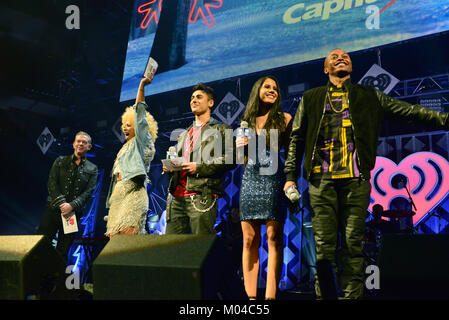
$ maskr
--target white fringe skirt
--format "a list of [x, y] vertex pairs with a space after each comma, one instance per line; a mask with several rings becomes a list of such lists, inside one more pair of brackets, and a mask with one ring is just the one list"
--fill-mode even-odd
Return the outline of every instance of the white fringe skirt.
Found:
[[132, 226], [138, 234], [146, 234], [145, 226], [149, 203], [148, 195], [145, 187], [139, 186], [132, 180], [121, 181], [117, 182], [112, 193], [109, 201], [110, 205], [105, 236], [112, 236]]

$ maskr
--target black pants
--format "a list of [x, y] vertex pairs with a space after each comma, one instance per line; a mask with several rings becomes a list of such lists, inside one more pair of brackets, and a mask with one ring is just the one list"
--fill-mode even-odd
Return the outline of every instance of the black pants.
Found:
[[167, 200], [167, 221], [166, 234], [215, 234], [214, 228], [218, 207], [218, 199], [212, 195], [204, 196], [200, 195], [181, 197], [172, 196], [169, 192]]
[[[317, 264], [321, 261], [328, 261], [334, 265], [336, 261], [336, 254], [338, 231], [342, 231], [342, 248], [340, 257], [342, 270], [337, 270], [337, 283], [347, 299], [358, 299], [362, 297], [364, 284], [363, 280], [364, 274], [363, 266], [364, 260], [362, 248], [362, 242], [371, 188], [370, 182], [356, 179], [312, 180], [309, 184], [309, 192], [312, 211], [312, 221], [316, 244]], [[316, 287], [317, 296], [320, 296], [320, 290], [318, 279]]]
[[[36, 234], [47, 236], [51, 242], [55, 237], [57, 232], [59, 231], [58, 235], [58, 239], [57, 243], [56, 250], [61, 256], [67, 265], [68, 259], [68, 254], [71, 246], [75, 238], [76, 232], [67, 234], [64, 233], [61, 217], [61, 213], [53, 209], [47, 204], [45, 212], [38, 229]], [[79, 224], [79, 219], [77, 215], [77, 221]]]

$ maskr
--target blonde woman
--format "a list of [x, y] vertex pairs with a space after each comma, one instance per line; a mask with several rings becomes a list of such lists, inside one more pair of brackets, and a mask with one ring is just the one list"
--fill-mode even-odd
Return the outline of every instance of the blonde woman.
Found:
[[144, 87], [152, 82], [152, 77], [142, 79], [140, 83], [135, 103], [133, 106], [127, 107], [122, 116], [122, 130], [125, 136], [126, 141], [116, 156], [111, 175], [111, 182], [106, 202], [106, 206], [109, 210], [107, 225], [107, 229], [105, 234], [111, 238], [117, 234], [144, 234], [149, 201], [146, 186], [149, 181], [147, 175], [150, 165], [155, 153], [154, 143], [157, 138], [158, 125], [150, 113], [146, 111], [147, 105], [145, 104]]

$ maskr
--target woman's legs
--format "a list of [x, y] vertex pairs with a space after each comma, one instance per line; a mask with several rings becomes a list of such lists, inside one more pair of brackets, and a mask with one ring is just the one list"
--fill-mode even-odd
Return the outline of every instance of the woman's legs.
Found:
[[109, 234], [109, 239], [111, 240], [113, 236], [117, 235], [118, 234], [133, 235], [137, 235], [138, 233], [135, 229], [134, 227], [127, 227], [117, 232]]
[[130, 226], [131, 227], [127, 227], [120, 231], [119, 234], [132, 235], [137, 235], [138, 233], [135, 229], [134, 227]]
[[266, 291], [265, 298], [271, 299], [275, 299], [278, 285], [282, 271], [283, 243], [283, 229], [284, 223], [277, 221], [271, 220], [266, 222], [266, 227], [268, 250], [267, 278], [266, 287]]
[[257, 286], [259, 267], [259, 256], [260, 234], [260, 230], [261, 222], [254, 220], [252, 221], [243, 221], [241, 222], [243, 237], [243, 242], [242, 265], [244, 280], [245, 291], [250, 299], [254, 299], [257, 295]]

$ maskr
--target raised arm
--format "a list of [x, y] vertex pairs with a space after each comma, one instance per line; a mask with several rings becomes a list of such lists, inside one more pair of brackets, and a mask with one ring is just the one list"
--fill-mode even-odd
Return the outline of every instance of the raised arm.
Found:
[[136, 102], [134, 106], [135, 110], [134, 121], [135, 131], [137, 144], [146, 169], [148, 170], [149, 164], [153, 160], [155, 152], [154, 139], [155, 141], [156, 137], [152, 137], [149, 130], [150, 125], [157, 127], [157, 123], [150, 114], [147, 118], [147, 113], [146, 109], [149, 108], [145, 102], [144, 87], [149, 84], [153, 81], [153, 76], [150, 78], [143, 78], [140, 82], [136, 98]]
[[136, 103], [141, 102], [145, 102], [145, 95], [144, 90], [145, 86], [151, 83], [153, 79], [153, 76], [150, 77], [152, 78], [148, 78], [144, 77], [140, 82], [139, 87], [137, 92], [136, 101], [135, 101]]

